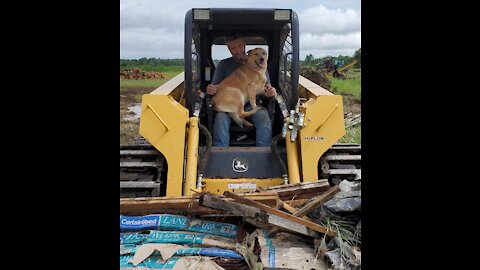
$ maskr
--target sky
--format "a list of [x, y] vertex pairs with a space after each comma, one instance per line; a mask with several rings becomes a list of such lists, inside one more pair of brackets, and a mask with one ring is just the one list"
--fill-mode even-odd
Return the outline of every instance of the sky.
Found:
[[[311, 54], [316, 58], [342, 55], [353, 56], [354, 52], [361, 47], [361, 0], [239, 0], [235, 1], [219, 0], [178, 0], [174, 1], [158, 0], [120, 0], [120, 59], [159, 58], [166, 59], [183, 58], [184, 42], [184, 22], [186, 12], [193, 8], [278, 8], [293, 9], [299, 17], [300, 45], [300, 59], [304, 60], [307, 55]], [[219, 58], [230, 57], [229, 52], [225, 51], [224, 55], [220, 54]]]

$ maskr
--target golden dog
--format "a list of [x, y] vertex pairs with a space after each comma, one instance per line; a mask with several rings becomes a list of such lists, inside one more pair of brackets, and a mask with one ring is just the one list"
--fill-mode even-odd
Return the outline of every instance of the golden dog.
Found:
[[[221, 82], [218, 86], [217, 91], [213, 98], [214, 109], [217, 111], [227, 112], [237, 125], [251, 127], [253, 124], [244, 119], [254, 114], [260, 109], [256, 104], [256, 95], [261, 94], [265, 95], [266, 74], [268, 54], [263, 48], [256, 48], [249, 51], [245, 62]], [[244, 110], [244, 105], [249, 100], [253, 110], [246, 112]]]

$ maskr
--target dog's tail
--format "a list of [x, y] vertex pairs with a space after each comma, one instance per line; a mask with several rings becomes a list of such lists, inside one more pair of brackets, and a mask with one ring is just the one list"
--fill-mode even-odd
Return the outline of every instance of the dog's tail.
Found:
[[230, 116], [234, 121], [237, 125], [243, 128], [244, 124], [247, 127], [252, 127], [253, 125], [253, 124], [246, 120], [242, 118], [237, 114], [239, 113], [230, 112], [229, 114]]
[[260, 108], [260, 106], [255, 107], [257, 108], [251, 110], [247, 112], [245, 112], [243, 107], [240, 107], [239, 111], [238, 113], [241, 118], [244, 118], [249, 117], [256, 113]]

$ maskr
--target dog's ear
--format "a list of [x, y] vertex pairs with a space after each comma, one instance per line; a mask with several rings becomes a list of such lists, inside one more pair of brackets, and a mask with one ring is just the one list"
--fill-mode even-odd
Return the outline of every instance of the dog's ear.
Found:
[[251, 49], [247, 51], [247, 54], [251, 54], [249, 53], [253, 50]]

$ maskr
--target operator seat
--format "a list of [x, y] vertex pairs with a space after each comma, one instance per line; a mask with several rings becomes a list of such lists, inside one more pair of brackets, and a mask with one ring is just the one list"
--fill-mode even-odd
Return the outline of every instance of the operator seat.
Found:
[[[252, 146], [252, 147], [256, 146], [255, 127], [247, 128], [249, 127], [241, 127], [235, 124], [236, 123], [232, 120], [229, 130], [230, 135], [230, 139], [229, 146]], [[273, 131], [273, 118], [275, 110], [275, 98], [257, 97], [256, 99], [256, 103], [265, 107], [266, 107], [269, 115]], [[205, 101], [207, 118], [207, 127], [210, 132], [213, 133], [213, 125], [215, 114], [213, 107], [212, 100], [212, 96], [206, 95]], [[209, 56], [207, 59], [207, 63], [210, 68], [212, 74], [214, 74], [216, 68], [211, 58]], [[202, 92], [206, 92], [206, 87], [209, 83], [205, 82], [205, 88]], [[278, 90], [278, 85], [273, 86]]]
[[[230, 136], [230, 146], [243, 146], [245, 147], [250, 146], [252, 147], [256, 146], [256, 131], [255, 127], [240, 127], [232, 120], [229, 130]], [[275, 106], [275, 99], [271, 98], [257, 97], [257, 104], [267, 108], [269, 114], [271, 125], [273, 125], [273, 118]], [[213, 134], [213, 125], [215, 114], [213, 107], [212, 100], [211, 96], [207, 95], [206, 104], [207, 106], [208, 128]]]

